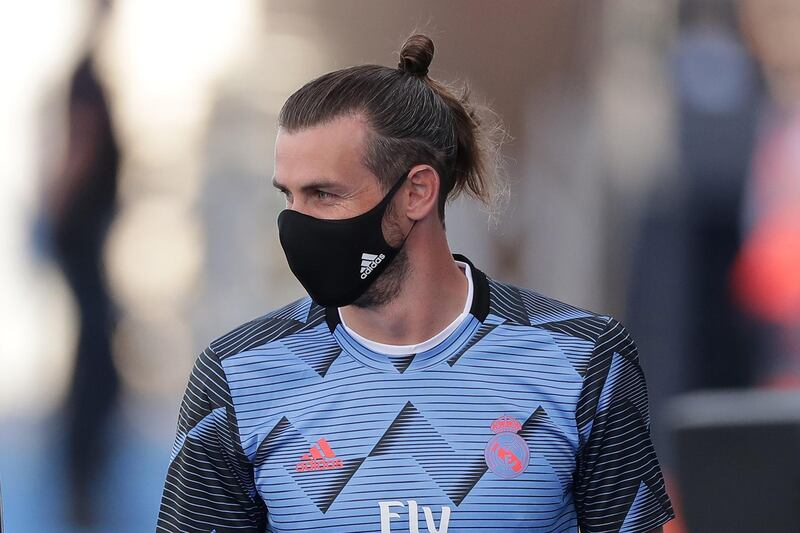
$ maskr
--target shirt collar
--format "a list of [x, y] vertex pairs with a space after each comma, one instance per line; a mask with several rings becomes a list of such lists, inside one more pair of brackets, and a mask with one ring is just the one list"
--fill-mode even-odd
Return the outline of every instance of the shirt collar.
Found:
[[[480, 322], [484, 322], [489, 312], [489, 284], [486, 275], [481, 271], [466, 257], [460, 254], [453, 254], [453, 259], [467, 264], [472, 277], [473, 293], [472, 303], [470, 309], [470, 313], [477, 318]], [[341, 324], [338, 307], [334, 306], [327, 306], [325, 310], [326, 321], [331, 333], [335, 331], [337, 325]]]

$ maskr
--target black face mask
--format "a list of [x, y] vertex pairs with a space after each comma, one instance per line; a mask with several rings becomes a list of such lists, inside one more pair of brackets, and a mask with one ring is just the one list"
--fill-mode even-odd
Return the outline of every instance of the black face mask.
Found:
[[382, 220], [391, 200], [407, 177], [407, 173], [400, 177], [383, 199], [372, 209], [353, 218], [328, 220], [320, 219], [288, 209], [282, 211], [278, 217], [279, 238], [291, 270], [314, 301], [323, 306], [345, 307], [357, 300], [380, 275], [399, 252], [408, 237], [407, 233], [399, 248], [392, 248], [385, 240], [382, 229]]

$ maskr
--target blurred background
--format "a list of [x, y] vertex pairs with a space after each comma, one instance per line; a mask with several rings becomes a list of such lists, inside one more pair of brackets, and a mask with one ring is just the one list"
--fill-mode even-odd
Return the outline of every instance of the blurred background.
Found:
[[465, 254], [490, 275], [623, 320], [637, 341], [649, 385], [654, 439], [679, 516], [666, 531], [686, 531], [681, 502], [680, 463], [670, 408], [674, 398], [709, 390], [790, 390], [800, 387], [800, 31], [800, 2], [793, 0], [505, 0], [368, 1], [278, 0], [5, 0], [0, 11], [0, 259], [0, 479], [7, 532], [153, 531], [182, 393], [195, 356], [213, 337], [304, 294], [285, 264], [274, 223], [284, 201], [270, 185], [277, 111], [294, 89], [324, 72], [364, 62], [395, 66], [400, 43], [415, 29], [429, 33], [437, 46], [430, 76], [451, 83], [468, 81], [476, 98], [491, 105], [513, 138], [502, 147], [512, 200], [495, 221], [463, 200], [448, 207], [448, 230], [453, 250]]

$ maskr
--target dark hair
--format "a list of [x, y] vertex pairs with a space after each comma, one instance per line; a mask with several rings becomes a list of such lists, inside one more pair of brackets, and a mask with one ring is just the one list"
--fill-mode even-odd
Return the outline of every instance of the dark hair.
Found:
[[399, 175], [417, 164], [430, 164], [441, 178], [437, 212], [444, 223], [444, 204], [464, 190], [490, 207], [495, 196], [494, 165], [497, 161], [495, 145], [484, 128], [477, 108], [469, 102], [469, 92], [466, 87], [459, 97], [451, 89], [427, 76], [434, 51], [433, 41], [425, 35], [416, 34], [407, 39], [400, 52], [400, 60], [397, 68], [374, 65], [355, 66], [328, 73], [309, 82], [289, 97], [279, 113], [279, 126], [291, 132], [326, 123], [345, 115], [363, 116], [370, 129], [362, 162], [379, 178], [385, 191]]

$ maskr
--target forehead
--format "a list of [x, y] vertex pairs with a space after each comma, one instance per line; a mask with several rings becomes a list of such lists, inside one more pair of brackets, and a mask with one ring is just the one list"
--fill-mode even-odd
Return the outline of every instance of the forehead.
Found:
[[275, 151], [275, 174], [278, 181], [287, 186], [301, 186], [304, 182], [322, 177], [334, 180], [352, 180], [367, 177], [372, 177], [372, 173], [362, 164], [362, 156], [367, 134], [367, 125], [358, 117], [344, 116], [327, 123], [292, 132], [281, 129], [277, 137]]

